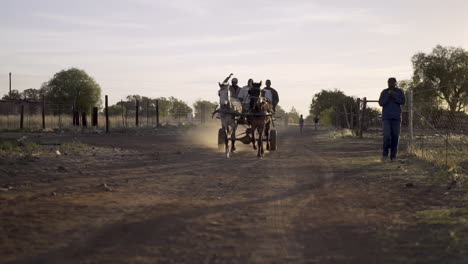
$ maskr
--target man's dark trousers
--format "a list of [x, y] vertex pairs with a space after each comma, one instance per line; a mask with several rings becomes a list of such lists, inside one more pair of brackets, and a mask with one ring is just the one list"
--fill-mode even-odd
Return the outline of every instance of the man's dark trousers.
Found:
[[389, 151], [390, 148], [390, 157], [391, 159], [395, 159], [397, 154], [400, 131], [400, 127], [401, 121], [400, 119], [386, 119], [384, 120], [383, 121], [384, 139], [383, 146], [383, 157], [388, 157]]

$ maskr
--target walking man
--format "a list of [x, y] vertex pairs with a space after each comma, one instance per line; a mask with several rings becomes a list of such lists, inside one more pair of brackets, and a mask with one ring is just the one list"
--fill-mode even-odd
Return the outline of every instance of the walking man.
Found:
[[320, 118], [317, 116], [315, 116], [314, 119], [314, 123], [315, 131], [317, 131], [318, 127], [318, 125]]
[[388, 79], [388, 88], [382, 91], [379, 100], [379, 104], [382, 108], [383, 131], [384, 133], [383, 142], [383, 146], [382, 161], [388, 160], [388, 156], [390, 153], [390, 160], [392, 161], [396, 159], [398, 148], [398, 144], [400, 131], [401, 117], [401, 105], [405, 105], [405, 97], [404, 93], [401, 89], [397, 87], [397, 79], [392, 77]]
[[300, 133], [302, 136], [302, 132], [304, 124], [304, 120], [303, 115], [300, 115], [299, 123], [300, 129]]

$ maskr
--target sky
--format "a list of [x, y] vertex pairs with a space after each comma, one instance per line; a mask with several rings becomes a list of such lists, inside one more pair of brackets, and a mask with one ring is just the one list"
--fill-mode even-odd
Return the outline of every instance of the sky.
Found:
[[240, 0], [233, 1], [217, 0], [196, 1], [182, 0], [14, 0], [0, 0], [0, 94], [8, 94], [8, 72], [12, 73], [12, 88], [20, 91], [30, 88], [38, 88], [61, 70], [75, 67], [84, 70], [100, 84], [104, 95], [108, 95], [112, 104], [132, 93], [150, 97], [175, 96], [191, 105], [199, 99], [217, 102], [218, 83], [232, 72], [243, 87], [250, 77], [256, 81], [270, 79], [274, 88], [279, 92], [281, 106], [288, 111], [294, 106], [301, 114], [307, 115], [313, 95], [324, 89], [340, 89], [348, 95], [376, 100], [381, 90], [385, 88], [388, 77], [395, 77], [399, 80], [408, 79], [412, 76], [411, 56], [419, 52], [429, 53], [437, 45], [468, 48], [468, 0], [417, 0], [411, 1], [339, 0], [290, 0], [286, 1]]

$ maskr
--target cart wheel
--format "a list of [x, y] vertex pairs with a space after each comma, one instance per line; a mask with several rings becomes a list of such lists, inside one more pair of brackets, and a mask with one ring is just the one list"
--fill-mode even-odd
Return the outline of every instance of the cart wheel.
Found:
[[224, 131], [221, 127], [218, 132], [218, 149], [221, 150], [219, 151], [224, 150], [225, 140], [225, 138], [226, 136]]
[[276, 151], [277, 149], [277, 133], [276, 129], [272, 129], [271, 131], [270, 129], [270, 150], [272, 151]]

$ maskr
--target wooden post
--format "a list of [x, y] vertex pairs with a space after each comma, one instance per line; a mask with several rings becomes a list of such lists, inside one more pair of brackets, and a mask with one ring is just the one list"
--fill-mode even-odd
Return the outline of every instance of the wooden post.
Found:
[[122, 98], [121, 100], [121, 106], [122, 112], [121, 110], [122, 118], [122, 126], [125, 127], [124, 111], [124, 106]]
[[75, 106], [73, 103], [72, 108], [72, 125], [75, 126], [76, 125], [75, 120]]
[[366, 110], [367, 104], [367, 100], [365, 96], [363, 99], [363, 104], [361, 116], [360, 127], [359, 137], [363, 138], [363, 134], [365, 119]]
[[149, 126], [149, 112], [150, 114], [149, 109], [149, 99], [147, 100], [146, 109], [146, 113], [147, 121], [146, 123], [148, 123], [145, 125]]
[[105, 110], [106, 126], [106, 133], [109, 133], [109, 123], [108, 108], [108, 97], [109, 96], [105, 95]]
[[11, 88], [12, 80], [11, 82], [12, 78], [11, 77], [12, 75], [11, 71], [9, 74], [9, 95], [11, 98]]
[[355, 132], [357, 136], [359, 136], [359, 132], [361, 125], [361, 113], [360, 115], [361, 108], [360, 110], [361, 104], [361, 99], [359, 98], [357, 99], [356, 116], [356, 132]]
[[24, 106], [22, 103], [21, 107], [20, 118], [20, 129], [23, 129], [24, 125], [23, 127], [24, 123]]
[[46, 128], [45, 123], [45, 106], [46, 108], [45, 100], [45, 96], [43, 96], [42, 105], [42, 128], [44, 129]]
[[347, 110], [345, 104], [343, 104], [345, 118], [346, 120], [348, 130], [349, 129], [351, 128], [349, 118], [348, 120], [348, 115]]
[[82, 125], [83, 127], [87, 127], [87, 116], [86, 112], [82, 112], [81, 116], [82, 118]]
[[59, 123], [59, 130], [61, 130], [62, 129], [61, 124], [61, 104], [58, 105], [58, 109]]
[[156, 100], [156, 126], [158, 127], [160, 126], [159, 119], [159, 100]]
[[135, 124], [137, 128], [139, 125], [139, 100], [136, 100], [136, 117]]
[[80, 125], [79, 114], [75, 107], [73, 111], [73, 124], [74, 126], [78, 126]]
[[412, 145], [413, 143], [414, 134], [413, 127], [413, 89], [409, 89], [409, 104], [408, 108], [409, 116], [408, 124], [409, 128], [409, 145]]
[[92, 126], [94, 127], [98, 127], [98, 109], [97, 107], [93, 107], [92, 118]]

